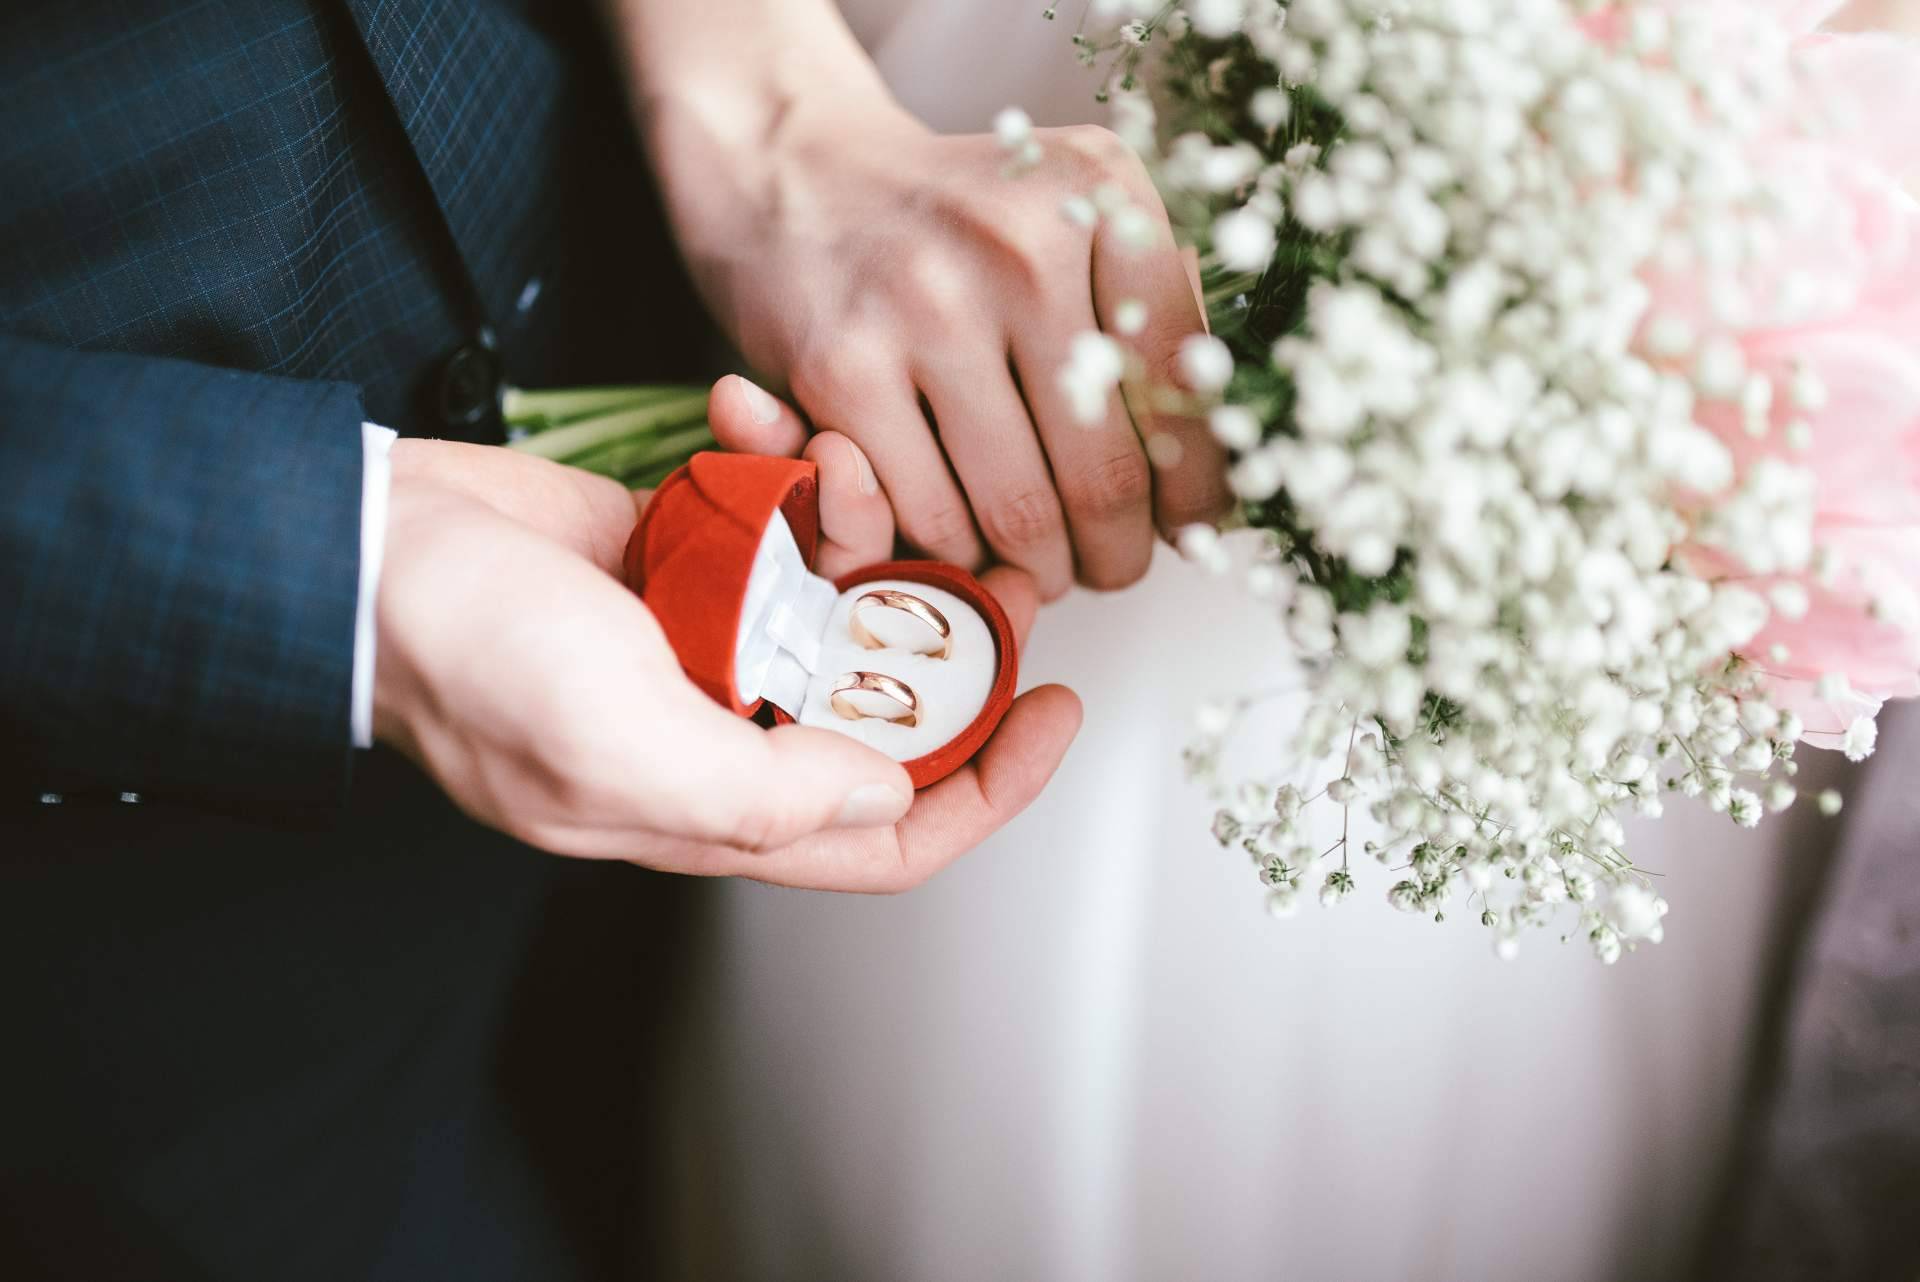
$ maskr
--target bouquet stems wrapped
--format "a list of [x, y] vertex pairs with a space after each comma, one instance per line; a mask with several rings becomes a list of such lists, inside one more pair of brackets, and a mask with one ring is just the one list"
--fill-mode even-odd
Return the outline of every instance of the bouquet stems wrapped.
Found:
[[707, 421], [708, 391], [703, 387], [667, 385], [628, 385], [536, 391], [509, 388], [503, 398], [503, 416], [507, 425], [510, 448], [610, 477], [633, 489], [652, 488], [699, 450], [712, 447], [713, 439]]

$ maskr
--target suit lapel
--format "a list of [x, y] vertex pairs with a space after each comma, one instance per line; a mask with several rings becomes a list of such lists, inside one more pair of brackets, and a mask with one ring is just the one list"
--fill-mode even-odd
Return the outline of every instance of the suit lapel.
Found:
[[349, 9], [426, 176], [489, 318], [503, 317], [532, 267], [539, 239], [543, 189], [558, 158], [557, 129], [566, 72], [555, 50], [514, 16], [483, 0], [346, 0]]

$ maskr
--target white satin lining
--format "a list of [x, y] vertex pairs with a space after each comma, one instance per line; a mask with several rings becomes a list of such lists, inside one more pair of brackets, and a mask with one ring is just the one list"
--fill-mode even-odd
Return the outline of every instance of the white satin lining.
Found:
[[821, 643], [839, 593], [830, 582], [809, 572], [785, 516], [776, 510], [756, 554], [747, 589], [735, 657], [736, 686], [741, 700], [749, 705], [761, 698], [797, 717], [806, 699], [809, 678], [819, 669]]

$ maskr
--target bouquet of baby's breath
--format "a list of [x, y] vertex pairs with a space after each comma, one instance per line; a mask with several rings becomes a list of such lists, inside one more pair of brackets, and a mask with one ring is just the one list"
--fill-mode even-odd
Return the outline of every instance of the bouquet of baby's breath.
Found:
[[[1814, 0], [1582, 3], [1569, 0], [1095, 0], [1075, 43], [1102, 73], [1116, 128], [1148, 161], [1182, 237], [1200, 251], [1212, 336], [1189, 341], [1182, 394], [1234, 456], [1230, 481], [1260, 542], [1245, 579], [1307, 659], [1310, 705], [1283, 774], [1223, 790], [1214, 835], [1250, 855], [1278, 915], [1308, 892], [1335, 903], [1357, 885], [1349, 843], [1309, 841], [1309, 809], [1365, 807], [1382, 833], [1364, 849], [1392, 870], [1381, 886], [1394, 907], [1436, 917], [1463, 900], [1509, 956], [1523, 927], [1556, 923], [1584, 934], [1603, 962], [1660, 933], [1667, 906], [1630, 858], [1622, 816], [1657, 815], [1675, 790], [1749, 826], [1794, 801], [1795, 747], [1804, 741], [1869, 754], [1881, 699], [1920, 693], [1920, 216], [1899, 179], [1920, 171], [1920, 56], [1891, 38], [1808, 35], [1833, 4]], [[1116, 388], [1138, 377], [1121, 343], [1087, 334], [1061, 379], [1096, 422]], [[1208, 709], [1189, 766], [1218, 785], [1223, 748], [1254, 699]], [[1139, 213], [1108, 189], [1065, 211], [1122, 232]], [[1025, 116], [1011, 109], [996, 124], [1018, 165], [1040, 162]], [[1226, 572], [1234, 564], [1212, 530], [1188, 531], [1184, 550]]]

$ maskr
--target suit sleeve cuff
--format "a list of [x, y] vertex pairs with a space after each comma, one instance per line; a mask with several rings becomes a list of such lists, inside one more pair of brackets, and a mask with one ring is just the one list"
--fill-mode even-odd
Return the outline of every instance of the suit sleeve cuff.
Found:
[[362, 423], [363, 458], [359, 574], [355, 625], [350, 714], [351, 737], [354, 748], [367, 749], [373, 747], [373, 711], [376, 646], [375, 608], [384, 553], [386, 520], [391, 479], [391, 448], [397, 434], [393, 430], [366, 421]]

